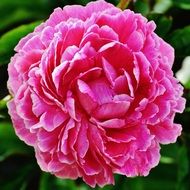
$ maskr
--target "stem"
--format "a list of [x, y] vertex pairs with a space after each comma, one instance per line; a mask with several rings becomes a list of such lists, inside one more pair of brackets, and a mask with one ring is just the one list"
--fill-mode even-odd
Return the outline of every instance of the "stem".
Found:
[[120, 0], [119, 4], [116, 6], [122, 10], [125, 10], [130, 2], [130, 0]]
[[7, 103], [11, 98], [10, 94], [9, 96], [8, 94], [7, 96], [0, 100], [0, 110], [5, 108]]

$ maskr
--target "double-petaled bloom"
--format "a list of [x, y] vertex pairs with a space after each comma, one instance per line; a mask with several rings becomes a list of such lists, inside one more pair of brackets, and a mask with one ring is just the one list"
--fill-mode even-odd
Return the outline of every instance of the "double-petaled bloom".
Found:
[[29, 145], [34, 147], [38, 163], [42, 170], [50, 172], [59, 177], [75, 179], [81, 177], [90, 186], [110, 184], [114, 183], [113, 173], [122, 174], [130, 177], [140, 175], [148, 175], [149, 171], [158, 164], [160, 156], [160, 144], [174, 143], [181, 132], [181, 126], [174, 123], [174, 117], [177, 112], [183, 112], [185, 101], [182, 97], [183, 88], [173, 76], [172, 67], [174, 59], [174, 49], [154, 33], [155, 26], [154, 22], [148, 22], [146, 18], [129, 10], [123, 11], [102, 0], [98, 1], [89, 3], [86, 7], [75, 5], [56, 9], [47, 21], [43, 23], [19, 42], [15, 49], [16, 53], [10, 62], [8, 70], [9, 74], [8, 87], [13, 98], [8, 104], [9, 111], [17, 135]]

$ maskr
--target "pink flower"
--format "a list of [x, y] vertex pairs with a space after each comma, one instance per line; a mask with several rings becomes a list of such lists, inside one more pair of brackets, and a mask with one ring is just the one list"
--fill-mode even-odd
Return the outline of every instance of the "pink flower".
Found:
[[173, 123], [176, 112], [183, 112], [185, 101], [182, 97], [183, 88], [174, 77], [171, 69], [174, 58], [173, 48], [154, 33], [155, 26], [154, 22], [148, 22], [146, 18], [129, 10], [123, 11], [102, 0], [98, 1], [89, 3], [86, 7], [75, 5], [56, 9], [47, 21], [36, 28], [34, 32], [23, 38], [15, 48], [16, 54], [11, 60], [8, 70], [9, 74], [8, 87], [13, 98], [8, 104], [9, 111], [17, 135], [29, 145], [34, 147], [38, 163], [42, 170], [52, 173], [58, 177], [75, 179], [81, 176], [87, 184], [93, 187], [97, 184], [101, 186], [114, 183], [113, 173], [121, 174], [131, 177], [139, 175], [147, 176], [151, 168], [158, 164], [160, 156], [160, 144], [174, 143], [181, 132], [181, 125]]

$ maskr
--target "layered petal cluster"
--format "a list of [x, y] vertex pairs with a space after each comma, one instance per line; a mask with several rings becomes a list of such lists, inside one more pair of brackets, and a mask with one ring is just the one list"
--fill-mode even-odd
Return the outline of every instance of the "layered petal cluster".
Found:
[[8, 69], [9, 76], [8, 87], [13, 99], [8, 103], [8, 107], [16, 133], [20, 138], [35, 149], [37, 161], [42, 170], [49, 172], [59, 177], [75, 179], [81, 177], [88, 184], [93, 187], [97, 184], [101, 186], [114, 183], [113, 174], [117, 173], [131, 177], [139, 175], [147, 176], [151, 168], [158, 164], [160, 156], [160, 144], [174, 143], [181, 132], [181, 125], [173, 123], [175, 114], [183, 111], [185, 102], [182, 96], [183, 88], [174, 77], [171, 69], [174, 58], [174, 49], [154, 33], [155, 27], [154, 22], [148, 22], [146, 18], [129, 10], [123, 11], [102, 0], [88, 3], [85, 7], [76, 5], [55, 9], [49, 19], [20, 41], [14, 50], [18, 53], [11, 59]]

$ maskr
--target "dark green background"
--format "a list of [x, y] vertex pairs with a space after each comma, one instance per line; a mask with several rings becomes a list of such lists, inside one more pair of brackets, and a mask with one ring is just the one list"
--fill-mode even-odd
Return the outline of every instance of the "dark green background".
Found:
[[[33, 149], [27, 146], [21, 141], [16, 136], [14, 132], [7, 112], [6, 103], [2, 98], [9, 94], [6, 87], [7, 77], [7, 65], [11, 57], [14, 53], [14, 47], [23, 36], [32, 31], [35, 26], [47, 18], [54, 8], [59, 6], [62, 7], [69, 4], [85, 4], [89, 2], [88, 0], [77, 0], [73, 1], [67, 0], [0, 0], [0, 190], [87, 190], [92, 189], [79, 179], [75, 181], [67, 180], [62, 180], [41, 171], [36, 162]], [[161, 153], [162, 157], [160, 163], [156, 168], [152, 169], [148, 177], [143, 177], [129, 178], [117, 175], [115, 176], [116, 186], [107, 186], [102, 189], [107, 190], [190, 190], [190, 111], [190, 95], [189, 84], [185, 84], [184, 95], [187, 99], [186, 109], [183, 114], [177, 115], [176, 122], [183, 124], [183, 133], [176, 144], [162, 146]], [[129, 8], [136, 12], [140, 12], [150, 20], [154, 20], [157, 25], [156, 33], [170, 43], [175, 48], [176, 54], [175, 62], [172, 71], [176, 72], [181, 66], [182, 61], [186, 56], [190, 55], [190, 0], [138, 0], [129, 4]], [[108, 0], [115, 5], [119, 4], [117, 0]], [[96, 189], [101, 189], [97, 187]]]

